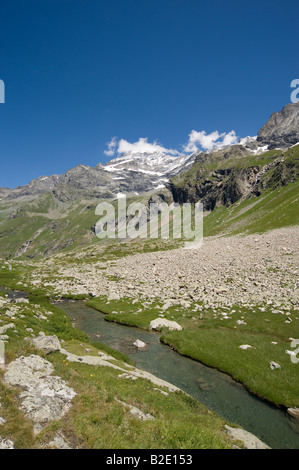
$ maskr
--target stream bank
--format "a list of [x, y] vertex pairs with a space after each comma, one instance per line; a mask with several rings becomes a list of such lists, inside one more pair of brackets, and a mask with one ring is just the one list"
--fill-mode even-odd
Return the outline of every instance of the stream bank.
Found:
[[[106, 321], [103, 314], [86, 305], [84, 301], [75, 301], [66, 300], [59, 302], [59, 306], [72, 320], [77, 328], [87, 333], [91, 341], [104, 343], [128, 356], [135, 362], [136, 366], [149, 372], [183, 390], [229, 421], [239, 425], [256, 436], [272, 448], [299, 448], [299, 427], [298, 422], [283, 411], [251, 394], [239, 383], [235, 381], [228, 375], [179, 354], [160, 342], [160, 334]], [[138, 339], [146, 343], [147, 347], [143, 349], [137, 349], [133, 343]]]

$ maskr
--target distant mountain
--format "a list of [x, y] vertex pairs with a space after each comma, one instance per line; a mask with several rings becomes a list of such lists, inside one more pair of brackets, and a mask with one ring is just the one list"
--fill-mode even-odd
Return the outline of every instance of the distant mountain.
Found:
[[197, 156], [193, 165], [189, 170], [172, 178], [167, 185], [173, 196], [174, 201], [179, 203], [188, 202], [195, 203], [199, 201], [203, 203], [204, 210], [211, 211], [220, 206], [229, 206], [242, 199], [259, 196], [269, 189], [272, 190], [296, 181], [299, 175], [299, 145], [284, 151], [277, 149], [254, 154], [241, 145], [235, 145], [231, 147], [207, 154], [203, 153]]
[[290, 103], [279, 112], [273, 113], [265, 124], [259, 131], [256, 137], [247, 137], [240, 140], [239, 144], [208, 153], [201, 153], [196, 156], [194, 163], [189, 170], [171, 179], [167, 186], [171, 191], [176, 202], [193, 202], [201, 201], [204, 205], [204, 209], [209, 211], [221, 206], [228, 206], [243, 198], [259, 195], [266, 190], [285, 185], [296, 180], [299, 173], [298, 148], [288, 153], [281, 153], [299, 143], [299, 103]]
[[155, 152], [151, 153], [145, 152], [129, 152], [126, 154], [122, 155], [117, 158], [112, 160], [105, 165], [103, 169], [110, 174], [113, 181], [117, 183], [120, 189], [126, 191], [140, 191], [158, 189], [165, 186], [165, 183], [173, 176], [187, 170], [193, 163], [195, 159], [195, 154], [179, 156], [173, 156], [160, 152]]
[[236, 145], [213, 150], [208, 153], [198, 152], [190, 155], [174, 156], [158, 152], [150, 153], [129, 152], [114, 159], [104, 165], [99, 164], [94, 167], [79, 165], [60, 175], [42, 176], [25, 185], [12, 189], [0, 187], [0, 257], [21, 257], [31, 258], [42, 257], [65, 251], [69, 251], [99, 242], [94, 229], [98, 218], [95, 213], [95, 208], [102, 199], [116, 200], [121, 192], [146, 204], [159, 201], [184, 203], [202, 201], [206, 213], [211, 212], [205, 219], [205, 230], [212, 235], [222, 230], [229, 231], [233, 226], [236, 231], [272, 228], [298, 223], [299, 163], [298, 104], [285, 106], [280, 113], [274, 113], [255, 137], [245, 137]]
[[268, 149], [281, 148], [287, 148], [299, 142], [299, 103], [288, 103], [280, 112], [276, 112], [271, 115], [269, 119], [262, 127], [259, 131], [257, 137], [257, 142], [261, 145], [268, 145]]
[[79, 165], [60, 175], [44, 176], [32, 180], [29, 184], [12, 189], [0, 188], [0, 199], [16, 200], [31, 200], [45, 193], [51, 192], [62, 202], [71, 201], [80, 198], [111, 198], [116, 197], [118, 193], [123, 191], [131, 195], [142, 193], [163, 187], [169, 178], [187, 169], [195, 161], [195, 155], [181, 156], [173, 156], [158, 152], [150, 153], [141, 153], [131, 152], [110, 161], [105, 165], [99, 164], [94, 167]]
[[[94, 168], [83, 164], [77, 166], [60, 175], [42, 176], [33, 180], [29, 184], [12, 189], [0, 188], [0, 200], [32, 200], [44, 193], [52, 192], [61, 202], [72, 201], [82, 198], [115, 198], [119, 192], [125, 192], [131, 196], [162, 188], [173, 177], [189, 170], [198, 159], [196, 154], [177, 156], [169, 155], [162, 152], [139, 152], [131, 151], [112, 160], [104, 165], [99, 163]], [[273, 113], [268, 121], [259, 131], [256, 137], [247, 137], [240, 140], [239, 145], [249, 153], [257, 155], [274, 148], [287, 148], [299, 142], [299, 103], [290, 103], [279, 112]], [[226, 153], [225, 148], [220, 150]]]

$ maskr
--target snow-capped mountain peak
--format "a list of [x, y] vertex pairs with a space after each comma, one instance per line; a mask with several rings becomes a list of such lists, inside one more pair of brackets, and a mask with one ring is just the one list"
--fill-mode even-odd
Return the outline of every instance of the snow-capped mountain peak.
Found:
[[126, 176], [130, 173], [149, 175], [152, 177], [154, 185], [157, 183], [159, 184], [164, 183], [172, 176], [178, 173], [193, 163], [195, 156], [191, 155], [174, 156], [158, 151], [152, 153], [146, 152], [139, 152], [133, 151], [125, 154], [121, 155], [105, 164], [103, 167], [104, 170], [114, 175], [114, 179]]

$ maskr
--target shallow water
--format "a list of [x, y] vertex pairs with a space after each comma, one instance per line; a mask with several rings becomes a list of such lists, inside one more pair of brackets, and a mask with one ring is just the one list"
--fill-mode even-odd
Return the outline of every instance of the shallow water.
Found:
[[[255, 435], [272, 448], [293, 449], [299, 449], [299, 423], [288, 415], [285, 411], [280, 410], [248, 392], [244, 387], [225, 374], [191, 359], [182, 356], [160, 342], [158, 333], [146, 331], [106, 321], [103, 314], [89, 307], [82, 301], [64, 301], [57, 305], [68, 314], [77, 328], [87, 333], [92, 341], [98, 341], [104, 343], [125, 354], [135, 361], [137, 367], [145, 370], [177, 386], [232, 423], [236, 423]], [[148, 346], [145, 350], [138, 350], [133, 344], [136, 339], [144, 341]]]

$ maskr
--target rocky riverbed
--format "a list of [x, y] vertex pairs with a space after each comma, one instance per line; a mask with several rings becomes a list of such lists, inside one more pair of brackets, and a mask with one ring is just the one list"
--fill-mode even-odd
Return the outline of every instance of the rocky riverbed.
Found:
[[[239, 305], [267, 305], [286, 312], [292, 308], [298, 308], [298, 261], [299, 231], [297, 227], [290, 227], [276, 230], [260, 235], [237, 236], [205, 239], [201, 247], [191, 246], [163, 252], [142, 253], [111, 261], [80, 262], [80, 267], [75, 263], [65, 264], [59, 257], [42, 264], [35, 270], [30, 282], [36, 285], [47, 285], [56, 293], [89, 294], [94, 296], [105, 295], [111, 298], [131, 297], [142, 299], [158, 298], [167, 303], [176, 301], [186, 307], [195, 302], [201, 302], [205, 308]], [[54, 265], [57, 272], [54, 280], [50, 278]]]

